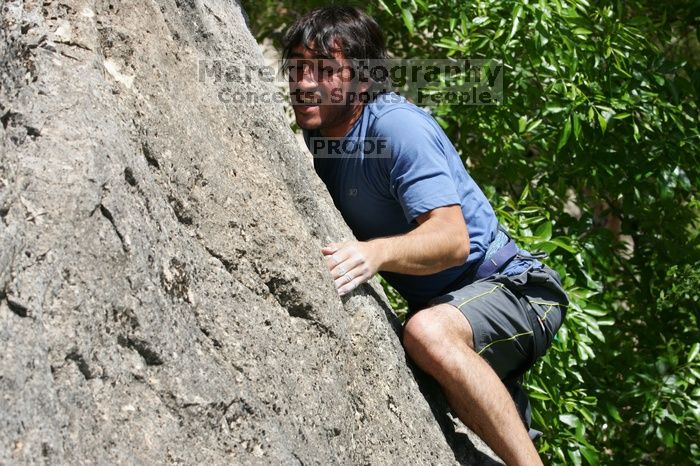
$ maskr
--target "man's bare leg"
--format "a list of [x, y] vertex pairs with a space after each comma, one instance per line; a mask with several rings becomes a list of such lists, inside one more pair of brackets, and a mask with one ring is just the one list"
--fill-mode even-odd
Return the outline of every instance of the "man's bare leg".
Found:
[[419, 367], [435, 378], [441, 386], [452, 408], [463, 422], [479, 435], [508, 466], [530, 465], [543, 465], [506, 388], [489, 364], [474, 351], [472, 331], [468, 321], [454, 305], [442, 304], [419, 312], [409, 320], [404, 330], [404, 345], [409, 355]]

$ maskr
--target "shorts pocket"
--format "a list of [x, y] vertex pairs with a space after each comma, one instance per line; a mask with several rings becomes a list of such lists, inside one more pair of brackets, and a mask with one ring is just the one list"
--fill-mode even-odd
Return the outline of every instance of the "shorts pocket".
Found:
[[534, 315], [533, 331], [533, 335], [536, 341], [536, 352], [535, 357], [539, 359], [551, 345], [555, 335], [563, 323], [564, 313], [563, 307], [560, 303], [535, 299], [531, 298], [527, 298], [531, 310]]
[[508, 287], [518, 294], [522, 305], [525, 310], [533, 332], [533, 350], [530, 362], [531, 367], [546, 351], [551, 345], [557, 332], [561, 326], [565, 317], [568, 300], [566, 293], [562, 287], [558, 274], [545, 266], [543, 269], [529, 270], [521, 275], [511, 278], [509, 282], [505, 282]]

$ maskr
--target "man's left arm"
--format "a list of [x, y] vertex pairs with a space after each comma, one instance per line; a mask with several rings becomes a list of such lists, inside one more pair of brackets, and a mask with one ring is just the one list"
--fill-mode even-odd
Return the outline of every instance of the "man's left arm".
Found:
[[332, 243], [322, 249], [339, 294], [343, 295], [348, 293], [380, 271], [394, 272], [411, 275], [427, 275], [439, 272], [448, 268], [464, 264], [469, 254], [469, 236], [460, 205], [451, 205], [431, 210], [416, 217], [418, 227], [403, 235], [378, 238], [363, 242], [359, 241], [352, 241], [341, 243]]

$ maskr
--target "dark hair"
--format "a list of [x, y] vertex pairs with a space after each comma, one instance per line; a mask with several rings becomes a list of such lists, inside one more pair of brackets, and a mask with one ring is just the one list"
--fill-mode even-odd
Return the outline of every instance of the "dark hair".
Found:
[[374, 95], [387, 90], [390, 86], [388, 75], [386, 64], [388, 57], [382, 32], [374, 19], [356, 7], [338, 6], [328, 6], [311, 11], [296, 21], [287, 31], [283, 40], [283, 66], [286, 70], [292, 49], [300, 45], [312, 51], [320, 58], [332, 58], [334, 54], [340, 51], [345, 58], [363, 62], [363, 70], [380, 70], [368, 77], [371, 83], [370, 89]]

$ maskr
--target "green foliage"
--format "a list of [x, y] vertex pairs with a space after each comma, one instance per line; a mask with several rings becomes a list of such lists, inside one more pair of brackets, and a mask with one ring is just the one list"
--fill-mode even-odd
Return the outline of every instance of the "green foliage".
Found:
[[406, 320], [408, 313], [408, 307], [407, 303], [403, 297], [385, 280], [380, 276], [378, 276], [380, 282], [383, 287], [389, 303], [399, 319], [402, 323]]
[[[614, 380], [618, 385], [614, 391], [607, 387], [610, 396], [617, 396], [622, 422], [611, 432], [617, 442], [625, 442], [631, 450], [629, 454], [647, 464], [698, 464], [700, 460], [700, 445], [698, 435], [700, 427], [700, 330], [698, 323], [700, 316], [700, 262], [680, 266], [670, 266], [664, 279], [653, 285], [653, 291], [658, 298], [650, 311], [641, 316], [645, 321], [637, 320], [630, 323], [626, 333], [633, 339], [647, 337], [651, 340], [645, 344], [622, 343], [622, 350], [632, 348], [637, 351], [632, 356], [623, 354], [615, 355], [628, 368], [620, 367]], [[654, 445], [653, 449], [639, 442], [640, 438]]]
[[[504, 102], [498, 106], [440, 105], [431, 109], [462, 155], [473, 177], [484, 188], [502, 221], [526, 249], [549, 252], [548, 263], [562, 275], [572, 301], [565, 324], [548, 355], [531, 372], [527, 381], [533, 401], [535, 422], [546, 434], [538, 445], [548, 464], [700, 464], [700, 214], [697, 183], [700, 178], [700, 140], [698, 107], [700, 86], [698, 29], [700, 12], [697, 2], [611, 2], [547, 0], [522, 1], [382, 0], [358, 5], [373, 15], [384, 29], [392, 55], [403, 58], [475, 58], [500, 60], [504, 67]], [[291, 1], [281, 3], [244, 2], [260, 37], [278, 38], [296, 15], [326, 3]], [[400, 297], [389, 295], [391, 302], [400, 309]]]
[[533, 407], [533, 423], [545, 433], [538, 445], [541, 454], [548, 456], [551, 464], [580, 464], [583, 457], [591, 464], [599, 464], [599, 454], [588, 433], [597, 429], [599, 424], [598, 403], [595, 392], [587, 387], [585, 370], [589, 360], [595, 358], [598, 344], [605, 342], [603, 328], [614, 324], [608, 313], [595, 299], [599, 294], [600, 283], [596, 282], [587, 274], [586, 280], [580, 280], [584, 285], [577, 284], [575, 271], [583, 269], [586, 253], [578, 239], [563, 235], [553, 235], [558, 230], [557, 223], [550, 213], [538, 206], [538, 199], [527, 186], [518, 199], [498, 195], [492, 188], [489, 193], [499, 218], [522, 247], [531, 251], [546, 251], [549, 255], [548, 262], [562, 277], [570, 299], [565, 324], [560, 330], [551, 348], [534, 369], [527, 374], [526, 382]]

